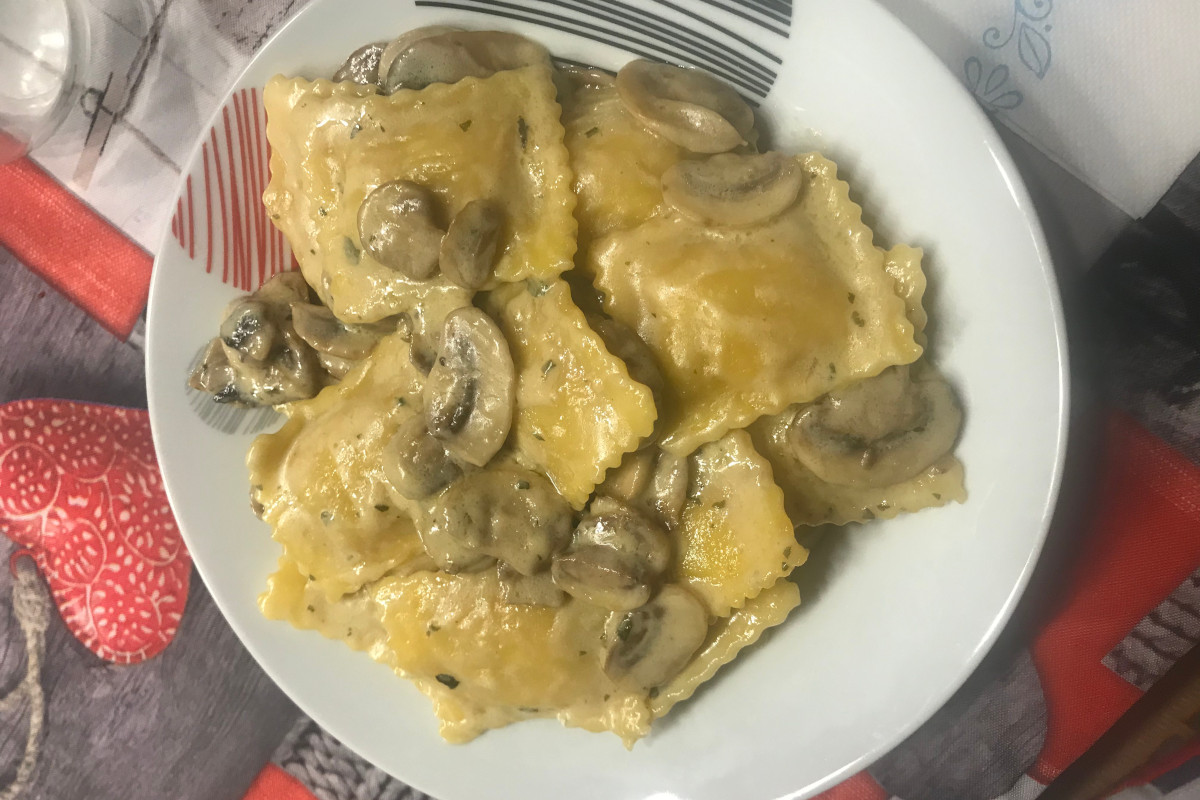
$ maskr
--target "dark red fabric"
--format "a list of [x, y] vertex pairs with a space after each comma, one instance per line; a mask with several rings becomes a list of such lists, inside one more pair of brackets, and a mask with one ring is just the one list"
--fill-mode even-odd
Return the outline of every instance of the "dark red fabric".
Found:
[[1030, 776], [1047, 784], [1089, 748], [1143, 693], [1107, 668], [1101, 660], [1143, 618], [1200, 565], [1200, 469], [1126, 415], [1115, 411], [1107, 422], [1105, 459], [1101, 481], [1094, 495], [1097, 504], [1089, 537], [1072, 573], [1063, 607], [1037, 636], [1033, 650], [1048, 706], [1049, 730], [1043, 751]]
[[87, 312], [109, 331], [123, 339], [128, 336], [146, 303], [153, 260], [151, 256], [130, 240], [65, 187], [27, 158], [0, 165], [0, 243], [26, 265]]
[[316, 800], [315, 796], [297, 779], [273, 763], [268, 763], [259, 774], [245, 795], [243, 800]]
[[813, 800], [886, 800], [891, 796], [868, 773], [862, 772], [850, 778], [838, 785], [816, 796]]

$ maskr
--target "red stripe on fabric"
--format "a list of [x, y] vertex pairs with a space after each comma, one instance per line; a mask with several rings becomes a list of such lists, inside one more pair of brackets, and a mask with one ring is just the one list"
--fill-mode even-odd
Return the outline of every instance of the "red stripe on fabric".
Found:
[[29, 159], [23, 158], [0, 166], [0, 243], [29, 268], [86, 311], [107, 330], [123, 340], [128, 336], [146, 303], [153, 261], [152, 257]]
[[171, 220], [171, 227], [172, 235], [178, 239], [178, 222], [177, 218], [173, 216]]
[[192, 183], [192, 176], [189, 174], [186, 180], [187, 203], [186, 203], [188, 227], [188, 242], [189, 258], [195, 259], [195, 242], [194, 207]]
[[1200, 469], [1123, 413], [1112, 413], [1106, 425], [1104, 458], [1093, 517], [1073, 575], [1069, 576], [1065, 602], [1034, 642], [1033, 654], [1043, 686], [1050, 723], [1045, 746], [1029, 776], [1048, 784], [1098, 740], [1144, 693], [1101, 664], [1104, 657], [1143, 618], [1195, 570], [1200, 561]]
[[315, 796], [307, 789], [303, 783], [273, 763], [268, 763], [258, 775], [244, 796], [242, 800], [316, 800]]
[[866, 772], [861, 772], [832, 788], [814, 797], [813, 800], [887, 800], [891, 794], [884, 789]]
[[177, 200], [177, 205], [174, 219], [178, 220], [178, 227], [179, 233], [178, 240], [181, 247], [185, 247], [185, 236], [182, 222], [183, 218], [183, 200], [181, 195]]
[[220, 216], [222, 232], [222, 254], [223, 261], [222, 282], [228, 284], [232, 267], [230, 255], [230, 234], [227, 216], [222, 164], [219, 155], [219, 148], [216, 127], [209, 131], [213, 147], [212, 151], [214, 159], [214, 172], [217, 179], [218, 195], [220, 203]]

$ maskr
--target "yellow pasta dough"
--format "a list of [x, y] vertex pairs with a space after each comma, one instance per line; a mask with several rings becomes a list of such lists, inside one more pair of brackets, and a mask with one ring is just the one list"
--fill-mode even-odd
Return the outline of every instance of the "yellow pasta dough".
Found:
[[691, 478], [688, 503], [684, 509], [676, 555], [675, 577], [702, 598], [714, 616], [723, 617], [787, 575], [807, 559], [807, 551], [796, 542], [791, 521], [785, 511], [783, 493], [774, 482], [770, 464], [756, 452], [747, 432], [737, 431], [700, 448], [690, 459]]
[[289, 559], [333, 598], [356, 590], [425, 552], [409, 516], [392, 504], [382, 470], [382, 446], [405, 420], [421, 412], [422, 375], [409, 361], [409, 344], [397, 333], [383, 339], [369, 359], [349, 374], [340, 384], [325, 389], [313, 399], [295, 402], [286, 407], [289, 418], [279, 431], [257, 437], [248, 456], [252, 493], [263, 507], [262, 515]]
[[[686, 155], [684, 149], [652, 133], [624, 109], [611, 79], [596, 78], [588, 84], [580, 85], [563, 99], [563, 122], [578, 203], [576, 213], [579, 224], [579, 251], [585, 252], [593, 240], [607, 232], [638, 226], [662, 209], [661, 174]], [[586, 268], [588, 263], [585, 259], [580, 262]]]
[[307, 281], [340, 319], [366, 323], [415, 308], [431, 294], [447, 291], [447, 280], [414, 281], [374, 260], [362, 247], [357, 228], [358, 207], [375, 186], [402, 178], [425, 186], [436, 196], [445, 224], [470, 200], [490, 199], [505, 211], [505, 223], [494, 277], [500, 281], [552, 278], [570, 267], [575, 250], [575, 204], [554, 87], [548, 68], [532, 66], [484, 77], [380, 96], [375, 89], [348, 82], [275, 77], [264, 88], [268, 139], [272, 147], [271, 178], [263, 199], [276, 225], [286, 234]]
[[787, 580], [779, 580], [725, 618], [719, 620], [710, 628], [708, 639], [687, 667], [649, 702], [654, 718], [662, 717], [677, 704], [690, 698], [699, 686], [714, 676], [720, 668], [734, 660], [743, 649], [756, 643], [766, 630], [783, 622], [791, 611], [800, 605], [801, 599], [797, 585]]
[[560, 280], [549, 284], [511, 285], [493, 292], [485, 304], [507, 337], [517, 373], [516, 405], [511, 440], [517, 460], [546, 474], [561, 494], [578, 509], [582, 508], [607, 469], [620, 463], [623, 454], [637, 448], [641, 440], [652, 433], [657, 413], [650, 390], [630, 377], [624, 362], [609, 353], [600, 337], [590, 328], [582, 312], [572, 302], [568, 286]]
[[662, 414], [662, 447], [679, 455], [796, 402], [810, 401], [830, 390], [878, 373], [889, 365], [910, 363], [922, 353], [892, 279], [884, 270], [884, 253], [873, 245], [871, 231], [861, 222], [861, 209], [849, 200], [847, 184], [836, 179], [836, 165], [816, 154], [798, 157], [806, 181], [796, 203], [772, 222], [746, 229], [708, 227], [676, 215], [659, 216], [636, 228], [615, 233], [598, 242], [589, 257], [608, 313], [637, 330], [658, 357], [667, 377], [668, 391]]
[[569, 602], [561, 607], [503, 605], [498, 599], [498, 585], [494, 570], [466, 575], [423, 572], [381, 582], [375, 597], [384, 609], [387, 644], [396, 669], [411, 679], [432, 699], [443, 737], [452, 742], [468, 741], [486, 730], [522, 719], [544, 716], [556, 717], [566, 724], [595, 731], [611, 730], [628, 743], [648, 732], [650, 716], [646, 695], [620, 691], [601, 669], [604, 645], [601, 638], [607, 611], [581, 602]]

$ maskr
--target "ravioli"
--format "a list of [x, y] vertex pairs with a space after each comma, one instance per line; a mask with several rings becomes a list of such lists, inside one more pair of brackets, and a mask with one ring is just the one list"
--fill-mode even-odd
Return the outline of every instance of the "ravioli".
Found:
[[315, 581], [310, 581], [286, 555], [280, 559], [277, 571], [268, 578], [268, 589], [259, 597], [259, 607], [267, 619], [287, 621], [300, 630], [313, 630], [328, 638], [345, 642], [352, 650], [369, 652], [374, 658], [386, 659], [386, 633], [382, 624], [382, 610], [375, 601], [374, 593], [369, 585], [354, 593], [331, 600]]
[[895, 281], [897, 295], [904, 301], [906, 313], [916, 332], [917, 341], [923, 348], [925, 344], [924, 331], [928, 323], [928, 315], [923, 305], [924, 296], [927, 286], [927, 279], [922, 269], [923, 249], [908, 245], [896, 245], [885, 253], [884, 267], [889, 276]]
[[398, 672], [411, 679], [433, 702], [445, 740], [464, 743], [489, 729], [532, 717], [556, 717], [565, 724], [594, 731], [611, 730], [629, 744], [647, 733], [651, 717], [646, 695], [619, 691], [601, 668], [604, 646], [601, 637], [608, 611], [582, 602], [569, 602], [561, 607], [503, 605], [498, 599], [499, 588], [494, 569], [479, 573], [454, 575], [424, 571], [381, 583], [375, 596], [383, 607], [388, 649]]
[[708, 639], [686, 667], [649, 702], [654, 718], [662, 717], [677, 704], [690, 698], [701, 684], [713, 677], [721, 667], [733, 661], [743, 649], [756, 643], [766, 630], [782, 623], [793, 609], [801, 604], [799, 588], [789, 580], [780, 580], [763, 591], [729, 616], [719, 620], [710, 628]]
[[947, 454], [923, 472], [906, 481], [887, 487], [858, 487], [833, 484], [820, 479], [794, 457], [785, 441], [791, 414], [762, 419], [750, 428], [759, 451], [770, 461], [776, 479], [786, 498], [787, 513], [796, 525], [843, 524], [868, 521], [876, 518], [891, 519], [897, 515], [966, 500], [963, 466], [953, 454]]
[[861, 209], [849, 200], [847, 184], [836, 179], [836, 165], [817, 154], [798, 157], [806, 180], [796, 204], [771, 222], [747, 229], [708, 227], [675, 214], [659, 216], [636, 228], [605, 236], [587, 256], [608, 313], [636, 330], [656, 354], [668, 381], [663, 411], [661, 446], [677, 456], [796, 402], [807, 402], [833, 389], [873, 375], [890, 365], [912, 363], [922, 352], [892, 279], [884, 270], [884, 253], [872, 244], [872, 233], [861, 221]]
[[506, 221], [494, 274], [498, 282], [549, 279], [570, 268], [575, 250], [574, 198], [554, 85], [547, 67], [530, 67], [382, 96], [373, 88], [351, 83], [275, 76], [264, 89], [272, 173], [263, 200], [276, 225], [287, 237], [307, 281], [341, 320], [366, 323], [415, 308], [433, 294], [449, 291], [447, 280], [413, 281], [374, 260], [363, 248], [357, 230], [357, 211], [367, 193], [381, 183], [404, 178], [423, 185], [436, 196], [445, 224], [469, 201], [486, 197], [505, 210]]
[[595, 486], [603, 480], [606, 470], [619, 464], [624, 453], [637, 449], [642, 439], [652, 433], [657, 415], [651, 390], [631, 378], [624, 362], [609, 353], [599, 335], [590, 328], [582, 312], [573, 304], [568, 286], [560, 280], [548, 284], [512, 285], [494, 291], [484, 304], [507, 337], [517, 373], [516, 400], [511, 441], [516, 459], [527, 467], [547, 474], [557, 489], [577, 510], [583, 507]]
[[253, 494], [263, 508], [262, 518], [272, 527], [273, 537], [283, 546], [285, 555], [332, 599], [357, 590], [400, 565], [426, 555], [410, 517], [392, 504], [382, 469], [382, 447], [403, 422], [422, 411], [421, 393], [423, 377], [410, 361], [408, 344], [399, 333], [382, 339], [370, 357], [335, 386], [325, 388], [316, 397], [284, 406], [289, 418], [279, 431], [257, 437], [247, 457]]
[[689, 501], [684, 508], [676, 555], [675, 578], [702, 598], [713, 616], [722, 618], [786, 576], [807, 559], [807, 551], [795, 541], [792, 522], [785, 511], [783, 493], [774, 482], [770, 464], [756, 452], [747, 432], [737, 431], [700, 448], [690, 459]]
[[575, 211], [579, 224], [579, 247], [582, 254], [597, 237], [609, 232], [634, 227], [649, 219], [662, 209], [661, 174], [687, 154], [684, 149], [652, 133], [626, 111], [610, 78], [597, 77], [586, 83], [576, 81], [576, 88], [564, 97], [562, 118], [578, 204]]

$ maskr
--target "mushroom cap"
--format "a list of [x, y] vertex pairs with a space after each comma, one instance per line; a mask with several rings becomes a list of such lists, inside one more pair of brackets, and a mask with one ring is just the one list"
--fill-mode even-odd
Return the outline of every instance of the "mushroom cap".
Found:
[[793, 205], [803, 184], [803, 173], [795, 159], [776, 151], [758, 154], [718, 154], [702, 160], [680, 161], [662, 175], [663, 198], [668, 204], [687, 215], [709, 224], [738, 227], [759, 224], [774, 218]]
[[507, 341], [499, 328], [484, 311], [473, 307], [455, 309], [446, 317], [436, 360], [430, 371], [424, 388], [425, 418], [429, 430], [455, 459], [481, 468], [500, 450], [508, 436], [512, 422], [515, 392], [515, 369]]
[[382, 335], [382, 329], [377, 326], [344, 323], [335, 317], [331, 310], [324, 306], [297, 302], [290, 305], [292, 323], [297, 333], [307, 344], [320, 353], [351, 361], [364, 358], [374, 349]]
[[471, 473], [454, 483], [436, 498], [431, 508], [429, 530], [435, 538], [444, 537], [471, 552], [501, 560], [523, 575], [533, 575], [548, 568], [554, 555], [569, 544], [574, 516], [571, 508], [543, 475], [521, 468], [505, 466]]
[[549, 53], [543, 46], [525, 37], [507, 32], [448, 30], [433, 34], [428, 33], [415, 37], [402, 50], [398, 40], [393, 52], [385, 50], [385, 58], [391, 57], [385, 71], [381, 61], [381, 88], [386, 95], [401, 89], [420, 89], [434, 83], [453, 83], [468, 77], [485, 78], [497, 72], [540, 63], [550, 65]]
[[644, 691], [661, 686], [674, 677], [683, 669], [703, 643], [708, 631], [708, 615], [703, 603], [685, 588], [672, 584], [664, 587], [652, 601], [632, 611], [612, 613], [606, 623], [605, 636], [608, 645], [603, 667], [606, 674], [620, 687], [637, 691]]
[[442, 444], [428, 432], [422, 416], [414, 416], [399, 427], [383, 448], [383, 468], [385, 476], [396, 492], [408, 499], [417, 500], [433, 495], [448, 485], [461, 474], [460, 468], [450, 458]]
[[452, 282], [466, 289], [474, 291], [483, 287], [491, 276], [495, 262], [504, 219], [503, 213], [495, 203], [481, 198], [469, 202], [455, 215], [440, 246], [439, 261], [442, 274]]
[[[377, 70], [377, 83], [384, 89], [385, 80], [396, 57], [421, 39], [455, 31], [462, 30], [453, 26], [439, 25], [433, 25], [412, 29], [401, 34], [395, 39], [385, 45], [381, 52]], [[385, 89], [384, 93], [388, 94], [392, 92]]]
[[796, 458], [819, 478], [830, 483], [853, 486], [882, 487], [894, 485], [920, 474], [952, 448], [962, 424], [963, 412], [951, 386], [932, 369], [916, 370], [898, 365], [799, 409], [789, 427], [787, 440]]
[[380, 60], [386, 44], [380, 41], [362, 46], [353, 52], [332, 76], [334, 82], [348, 81], [362, 85], [377, 85], [379, 80]]
[[359, 209], [357, 221], [360, 242], [375, 260], [413, 280], [426, 280], [437, 270], [439, 250], [444, 233], [436, 221], [436, 202], [432, 194], [422, 186], [406, 180], [395, 180], [377, 186], [367, 195]]
[[697, 153], [721, 153], [756, 141], [753, 110], [733, 89], [708, 73], [698, 69], [680, 67], [643, 60], [636, 60], [628, 63], [618, 71], [615, 82], [618, 94], [625, 108], [648, 129], [676, 144]]

